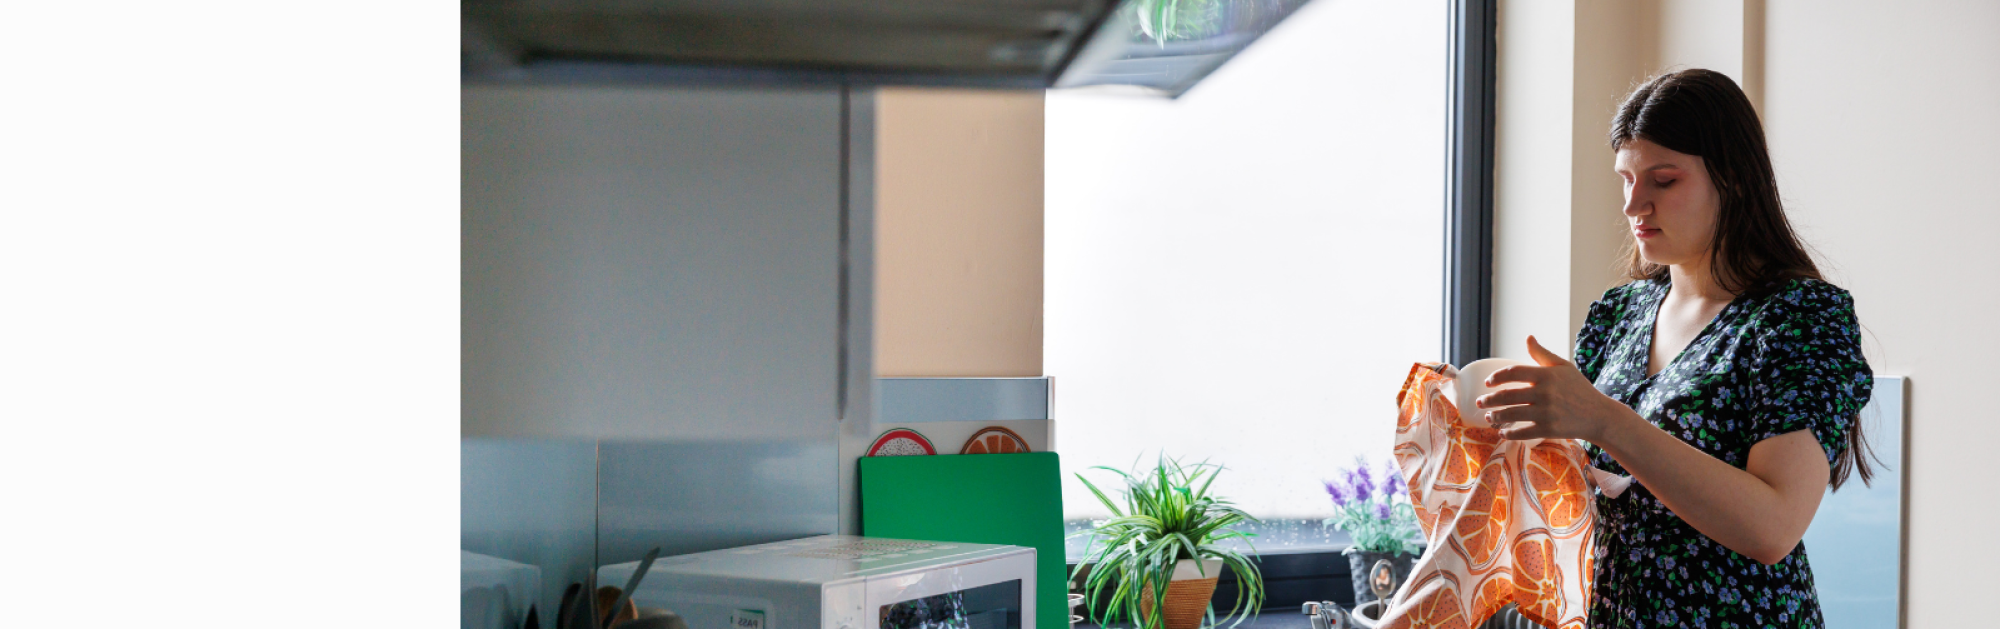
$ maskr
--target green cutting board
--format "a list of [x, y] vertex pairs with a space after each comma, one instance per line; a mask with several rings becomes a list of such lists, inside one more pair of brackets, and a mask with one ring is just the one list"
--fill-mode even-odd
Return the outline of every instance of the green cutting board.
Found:
[[1034, 625], [1023, 629], [1061, 629], [1068, 626], [1066, 567], [1063, 542], [1060, 473], [1056, 453], [1041, 453], [865, 457], [859, 460], [862, 531], [866, 536], [922, 540], [1018, 545], [1037, 549], [1037, 611]]

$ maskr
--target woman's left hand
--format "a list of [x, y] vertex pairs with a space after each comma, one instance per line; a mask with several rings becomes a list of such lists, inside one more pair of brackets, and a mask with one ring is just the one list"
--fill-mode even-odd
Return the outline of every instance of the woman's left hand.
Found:
[[1527, 383], [1527, 387], [1500, 390], [1478, 398], [1474, 404], [1481, 409], [1491, 409], [1487, 417], [1492, 425], [1507, 439], [1571, 438], [1595, 441], [1602, 438], [1607, 427], [1627, 416], [1638, 416], [1630, 408], [1597, 390], [1575, 365], [1541, 346], [1531, 335], [1527, 340], [1528, 351], [1538, 366], [1513, 366], [1494, 371], [1487, 380], [1488, 387], [1514, 382]]

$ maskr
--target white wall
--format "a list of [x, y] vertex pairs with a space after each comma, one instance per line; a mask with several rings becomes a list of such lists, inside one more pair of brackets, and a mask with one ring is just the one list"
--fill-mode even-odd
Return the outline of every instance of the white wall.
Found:
[[1993, 579], [1982, 568], [2000, 562], [2000, 538], [1990, 533], [1997, 510], [1977, 490], [1994, 456], [1986, 447], [2000, 439], [1987, 364], [2000, 353], [2000, 279], [1993, 276], [2000, 263], [2000, 204], [1992, 183], [2000, 180], [2000, 3], [1979, 1], [1883, 2], [1771, 1], [1767, 9], [1765, 121], [1787, 210], [1804, 239], [1816, 247], [1831, 280], [1854, 293], [1868, 359], [1878, 373], [1910, 376], [1907, 627], [1990, 626]]
[[1658, 57], [1669, 69], [1704, 68], [1725, 74], [1738, 82], [1755, 106], [1761, 106], [1761, 61], [1753, 52], [1761, 46], [1762, 30], [1761, 15], [1763, 0], [1649, 0], [1657, 14]]

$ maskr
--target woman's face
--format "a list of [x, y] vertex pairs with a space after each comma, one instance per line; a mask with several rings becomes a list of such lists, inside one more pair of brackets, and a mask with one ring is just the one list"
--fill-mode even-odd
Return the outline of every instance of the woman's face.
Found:
[[1640, 254], [1648, 262], [1661, 265], [1705, 264], [1721, 202], [1701, 157], [1674, 151], [1642, 138], [1635, 138], [1625, 143], [1616, 153], [1615, 170], [1623, 178], [1625, 202], [1623, 214], [1627, 217]]

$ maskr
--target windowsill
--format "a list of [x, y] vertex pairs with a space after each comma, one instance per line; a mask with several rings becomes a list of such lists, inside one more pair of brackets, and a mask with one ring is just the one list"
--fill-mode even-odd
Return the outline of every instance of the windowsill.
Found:
[[[1347, 533], [1323, 526], [1319, 519], [1275, 519], [1237, 529], [1257, 535], [1247, 543], [1236, 540], [1225, 542], [1227, 546], [1251, 556], [1280, 555], [1315, 553], [1340, 553], [1352, 546], [1352, 539]], [[1091, 523], [1086, 520], [1069, 520], [1064, 522], [1066, 561], [1073, 565], [1081, 560], [1089, 541], [1088, 536], [1074, 536], [1077, 532], [1089, 529]]]
[[[1266, 599], [1262, 614], [1255, 621], [1245, 621], [1240, 627], [1250, 629], [1291, 629], [1309, 627], [1310, 619], [1299, 612], [1301, 604], [1308, 601], [1332, 601], [1344, 607], [1352, 607], [1354, 600], [1349, 558], [1342, 553], [1353, 545], [1348, 534], [1321, 525], [1319, 520], [1292, 519], [1268, 521], [1252, 526], [1248, 532], [1258, 533], [1254, 552], [1246, 545], [1237, 547], [1256, 562], [1264, 580]], [[1216, 601], [1234, 601], [1236, 581], [1233, 574], [1225, 573], [1218, 585]], [[1084, 537], [1067, 539], [1069, 570], [1074, 571], [1083, 550]], [[1077, 520], [1065, 522], [1065, 528], [1071, 533], [1088, 528], [1089, 522]], [[1095, 624], [1078, 623], [1078, 629], [1100, 629]]]

